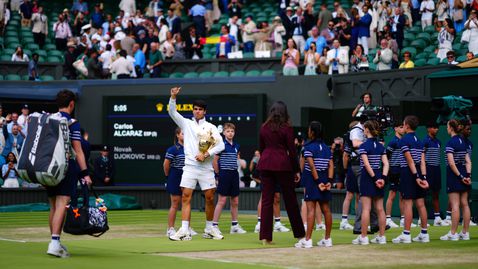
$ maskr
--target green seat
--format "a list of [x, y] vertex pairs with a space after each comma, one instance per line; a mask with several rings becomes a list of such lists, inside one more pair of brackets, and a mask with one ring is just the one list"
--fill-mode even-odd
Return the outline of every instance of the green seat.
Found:
[[47, 52], [44, 50], [36, 50], [35, 53], [42, 57], [46, 57], [45, 58], [47, 57]]
[[404, 39], [407, 40], [411, 41], [415, 39], [415, 34], [411, 33], [405, 33], [404, 35]]
[[4, 54], [0, 56], [0, 61], [11, 61], [11, 55]]
[[53, 76], [47, 75], [42, 75], [44, 76], [40, 76], [40, 80], [43, 81], [51, 81], [55, 80]]
[[3, 50], [3, 54], [13, 55], [11, 54], [15, 53], [15, 49], [11, 48], [6, 48]]
[[11, 42], [13, 43], [8, 43], [8, 48], [15, 49], [20, 46], [22, 45], [19, 43]]
[[3, 75], [0, 74], [0, 80], [3, 80], [4, 79]]
[[467, 59], [466, 55], [461, 55], [463, 56], [459, 56], [456, 61], [459, 62], [463, 62], [467, 61]]
[[243, 77], [245, 76], [245, 72], [241, 70], [236, 70], [238, 71], [234, 71], [230, 73], [230, 77]]
[[277, 51], [275, 55], [273, 56], [280, 58], [282, 57], [282, 52], [281, 51]]
[[48, 51], [48, 56], [62, 57], [63, 55], [63, 53], [61, 51], [57, 50], [52, 50]]
[[435, 51], [436, 47], [432, 45], [428, 46], [422, 51], [429, 53], [431, 53]]
[[212, 72], [206, 71], [207, 72], [203, 72], [199, 74], [199, 78], [209, 78], [213, 77], [214, 74]]
[[275, 71], [273, 70], [266, 70], [262, 72], [261, 75], [262, 76], [273, 76], [275, 75]]
[[182, 77], [187, 78], [196, 78], [200, 75], [196, 72], [189, 72], [183, 75], [185, 76]]
[[440, 63], [440, 59], [438, 58], [431, 58], [433, 59], [429, 59], [426, 63], [426, 65], [430, 65], [435, 66], [439, 64]]
[[50, 56], [46, 58], [46, 62], [51, 63], [62, 63], [62, 60], [58, 57], [54, 56]]
[[247, 59], [251, 59], [254, 58], [254, 53], [252, 52], [245, 52], [247, 53], [243, 53], [243, 58]]
[[377, 70], [376, 69], [376, 64], [372, 62], [369, 62], [369, 69], [373, 71]]
[[412, 41], [410, 45], [411, 46], [416, 48], [422, 50], [427, 46], [427, 42], [425, 40], [421, 39], [417, 39], [413, 41]]
[[34, 51], [39, 50], [39, 46], [38, 45], [34, 43], [29, 43], [31, 44], [27, 44], [26, 47], [28, 49], [32, 51]]
[[215, 57], [215, 53], [214, 55], [209, 53], [204, 53], [203, 55], [203, 59], [214, 59]]
[[427, 33], [431, 34], [435, 32], [436, 32], [435, 26], [433, 25], [428, 25], [430, 26], [426, 26], [423, 31]]
[[8, 24], [12, 26], [19, 26], [19, 24], [20, 24], [18, 20], [10, 20]]
[[52, 44], [45, 44], [44, 49], [45, 50], [49, 51], [52, 50], [56, 50], [56, 45]]
[[5, 33], [5, 37], [13, 37], [18, 38], [18, 33], [15, 31], [8, 31]]
[[222, 71], [214, 73], [213, 77], [228, 77], [229, 75], [230, 74], [226, 71]]
[[15, 74], [9, 74], [5, 76], [5, 80], [13, 81], [16, 80], [21, 80], [21, 77], [19, 75]]
[[463, 48], [461, 49], [456, 51], [456, 55], [460, 56], [465, 55], [467, 55], [465, 54], [469, 51], [468, 50], [467, 48]]
[[29, 79], [29, 75], [23, 75], [21, 78], [21, 80], [28, 81]]
[[421, 21], [415, 21], [413, 24], [413, 26], [417, 26], [421, 27]]
[[454, 51], [457, 51], [461, 49], [462, 47], [461, 43], [455, 43], [457, 44], [453, 44], [452, 47]]
[[32, 37], [23, 37], [21, 41], [22, 41], [22, 43], [25, 47], [29, 44], [35, 43], [34, 42], [34, 38]]
[[415, 58], [415, 59], [419, 60], [417, 59], [427, 59], [428, 57], [428, 53], [424, 52], [417, 54]]
[[160, 78], [169, 78], [170, 74], [165, 72], [162, 72], [160, 76]]
[[170, 73], [169, 78], [183, 78], [184, 76], [184, 74], [180, 72], [176, 72], [171, 74]]
[[428, 55], [428, 59], [436, 58], [437, 56], [437, 54], [433, 52]]
[[426, 59], [419, 59], [414, 62], [415, 66], [415, 67], [419, 67], [424, 66], [426, 65], [427, 61]]
[[422, 32], [422, 28], [418, 26], [414, 26], [412, 27], [407, 31], [414, 34], [418, 34], [418, 33]]
[[417, 55], [417, 49], [413, 47], [405, 47], [401, 50], [401, 54], [402, 54], [406, 51], [410, 52], [412, 54], [412, 58], [416, 57], [414, 56]]
[[431, 37], [431, 35], [429, 33], [425, 32], [421, 33], [420, 33], [416, 36], [417, 40], [418, 38], [427, 41], [427, 43], [430, 43]]
[[[249, 77], [254, 77], [259, 76], [261, 75], [260, 71], [256, 70], [251, 70], [247, 72], [246, 71], [246, 76]], [[268, 71], [270, 70], [265, 70]]]

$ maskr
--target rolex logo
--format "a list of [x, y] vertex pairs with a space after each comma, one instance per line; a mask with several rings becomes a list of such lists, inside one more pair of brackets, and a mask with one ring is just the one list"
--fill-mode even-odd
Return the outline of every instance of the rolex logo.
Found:
[[156, 108], [158, 112], [162, 112], [164, 108], [164, 105], [161, 103], [157, 103], [156, 106]]

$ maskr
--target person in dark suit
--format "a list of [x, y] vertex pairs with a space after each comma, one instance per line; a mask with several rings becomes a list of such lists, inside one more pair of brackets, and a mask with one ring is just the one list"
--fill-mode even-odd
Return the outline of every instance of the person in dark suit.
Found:
[[400, 7], [395, 8], [395, 15], [389, 19], [392, 27], [392, 35], [393, 37], [396, 41], [400, 50], [401, 49], [403, 48], [404, 33], [404, 29], [406, 22], [406, 20]]
[[201, 52], [202, 46], [200, 43], [200, 38], [196, 33], [196, 28], [193, 26], [189, 28], [189, 35], [186, 36], [185, 41], [185, 50], [187, 59], [202, 59], [203, 57], [202, 50]]
[[260, 129], [260, 149], [261, 156], [257, 168], [260, 172], [261, 182], [263, 184], [262, 193], [261, 224], [260, 231], [260, 240], [265, 244], [272, 244], [273, 212], [274, 192], [276, 183], [280, 185], [287, 212], [293, 232], [295, 238], [301, 238], [305, 237], [305, 232], [295, 192], [295, 183], [300, 181], [299, 166], [294, 139], [293, 130], [290, 123], [290, 118], [285, 103], [278, 101], [272, 105], [267, 119]]
[[110, 186], [114, 185], [113, 182], [114, 174], [115, 172], [113, 159], [109, 155], [109, 148], [104, 145], [100, 152], [101, 156], [97, 157], [94, 163], [95, 185], [98, 186]]

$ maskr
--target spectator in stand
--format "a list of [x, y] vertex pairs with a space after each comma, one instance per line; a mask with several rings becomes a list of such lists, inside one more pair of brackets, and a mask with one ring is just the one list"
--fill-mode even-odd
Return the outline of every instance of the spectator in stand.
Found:
[[388, 1], [375, 1], [374, 5], [374, 11], [376, 11], [376, 16], [378, 17], [377, 26], [377, 33], [381, 32], [386, 25], [390, 22], [390, 17], [392, 14], [392, 10], [390, 7], [390, 2]]
[[31, 21], [33, 13], [34, 12], [32, 10], [33, 6], [29, 0], [25, 0], [22, 2], [24, 3], [20, 5], [20, 13], [22, 16], [22, 18], [21, 23], [22, 27], [30, 27], [31, 25]]
[[113, 32], [110, 30], [110, 26], [113, 22], [113, 19], [111, 14], [107, 14], [106, 16], [106, 20], [103, 23], [101, 27], [103, 29], [103, 33], [106, 34], [110, 34]]
[[174, 52], [173, 59], [176, 60], [182, 60], [186, 59], [185, 46], [186, 46], [184, 41], [183, 40], [181, 35], [179, 34], [178, 34], [174, 36]]
[[405, 51], [403, 55], [404, 60], [405, 61], [401, 63], [399, 67], [401, 69], [409, 68], [413, 68], [415, 67], [414, 63], [411, 59], [411, 53], [407, 51]]
[[153, 78], [160, 78], [161, 74], [161, 65], [163, 62], [163, 58], [162, 54], [159, 50], [159, 44], [155, 42], [151, 43], [151, 48], [149, 56], [149, 63], [148, 68], [150, 71], [152, 79]]
[[135, 43], [135, 36], [132, 30], [130, 29], [128, 29], [126, 33], [127, 35], [120, 41], [121, 47], [122, 49], [126, 50], [127, 54], [128, 55], [132, 56], [133, 54], [132, 50], [133, 46]]
[[10, 19], [10, 13], [9, 4], [4, 1], [5, 0], [0, 0], [0, 36], [3, 36], [6, 26], [7, 26]]
[[341, 18], [339, 24], [339, 25], [336, 30], [337, 30], [337, 35], [340, 43], [343, 49], [350, 51], [350, 43], [352, 35], [351, 29], [346, 18]]
[[18, 172], [15, 167], [17, 161], [14, 153], [11, 152], [10, 151], [6, 157], [6, 162], [2, 167], [2, 175], [1, 175], [4, 181], [2, 186], [0, 187], [5, 188], [19, 188], [21, 184], [20, 185], [20, 180]]
[[169, 8], [174, 10], [175, 15], [179, 17], [183, 16], [182, 15], [182, 11], [184, 8], [185, 7], [181, 4], [181, 0], [174, 0], [171, 4]]
[[231, 0], [227, 7], [228, 9], [228, 14], [231, 18], [235, 16], [239, 17], [237, 18], [242, 18], [242, 11], [241, 13], [242, 8], [242, 4], [237, 0]]
[[283, 48], [283, 38], [286, 34], [286, 32], [285, 28], [282, 24], [281, 19], [279, 16], [275, 16], [273, 20], [273, 22], [271, 30], [271, 36], [270, 41], [271, 39], [273, 49], [272, 56], [273, 57], [275, 57], [277, 52], [282, 52]]
[[104, 22], [104, 14], [100, 4], [96, 3], [94, 7], [94, 11], [91, 15], [91, 21], [92, 27], [96, 29], [101, 28], [101, 27]]
[[76, 47], [75, 43], [71, 41], [70, 40], [67, 44], [67, 50], [64, 55], [63, 76], [64, 76], [69, 80], [75, 80], [77, 77], [76, 70], [73, 66], [73, 64], [76, 60], [77, 56], [76, 52], [75, 54]]
[[124, 11], [125, 13], [134, 14], [136, 13], [136, 1], [134, 0], [121, 0], [118, 7], [119, 7], [119, 9]]
[[380, 43], [381, 46], [379, 50], [377, 50], [376, 55], [373, 61], [376, 65], [376, 70], [378, 71], [385, 70], [389, 70], [391, 69], [393, 53], [391, 49], [389, 48], [389, 44], [387, 40], [386, 39], [382, 39]]
[[453, 7], [453, 12], [452, 16], [454, 23], [455, 30], [458, 32], [462, 31], [464, 27], [464, 23], [466, 20], [466, 13], [465, 9], [466, 5], [466, 1], [464, 0], [454, 0]]
[[86, 66], [88, 71], [88, 75], [87, 78], [90, 79], [101, 79], [102, 77], [102, 69], [98, 60], [98, 52], [94, 49], [90, 50], [89, 49], [89, 53], [88, 60]]
[[304, 36], [307, 37], [307, 33], [312, 29], [312, 27], [316, 26], [317, 22], [316, 17], [315, 19], [312, 3], [307, 3], [305, 7], [303, 7], [304, 11], [303, 12], [303, 16], [305, 21], [304, 26], [304, 32], [305, 32]]
[[319, 74], [328, 74], [329, 68], [329, 67], [327, 64], [327, 54], [329, 50], [329, 47], [324, 47], [323, 52], [322, 50], [321, 56], [319, 60], [318, 71]]
[[453, 51], [448, 51], [446, 56], [447, 58], [447, 64], [450, 65], [455, 65], [459, 63], [455, 60], [455, 52]]
[[412, 21], [417, 22], [418, 20], [419, 22], [421, 18], [420, 15], [420, 7], [421, 5], [419, 0], [411, 0], [411, 11]]
[[12, 152], [17, 156], [18, 156], [20, 152], [25, 138], [23, 134], [20, 130], [20, 129], [19, 125], [15, 123], [16, 124], [12, 124], [12, 126], [11, 133], [8, 133], [8, 130], [5, 125], [3, 128], [3, 134], [5, 138], [5, 145], [3, 150], [2, 155], [6, 158], [8, 154]]
[[353, 50], [355, 49], [358, 43], [359, 29], [359, 20], [360, 22], [359, 10], [356, 8], [352, 8], [351, 11], [351, 18], [350, 22], [351, 32], [351, 38], [349, 44], [350, 42], [350, 49]]
[[146, 64], [146, 60], [145, 55], [141, 49], [139, 43], [138, 45], [137, 43], [133, 45], [133, 53], [135, 61], [135, 68], [136, 74], [138, 78], [142, 78], [145, 70]]
[[73, 35], [76, 36], [80, 36], [82, 32], [82, 28], [86, 25], [88, 24], [83, 13], [78, 13], [76, 16], [74, 21], [72, 31], [73, 29]]
[[449, 18], [448, 12], [449, 6], [449, 4], [447, 0], [440, 0], [437, 2], [436, 9], [436, 18], [441, 24], [447, 18]]
[[239, 18], [236, 16], [234, 16], [229, 19], [229, 23], [226, 25], [229, 27], [229, 31], [230, 35], [234, 36], [234, 37], [236, 41], [236, 45], [232, 48], [232, 52], [238, 51], [239, 49], [239, 41], [240, 29], [241, 25], [239, 22]]
[[433, 0], [423, 0], [420, 5], [421, 21], [422, 29], [425, 29], [426, 26], [428, 26], [432, 25], [432, 20], [433, 14], [435, 10], [435, 5]]
[[82, 0], [75, 0], [71, 9], [71, 11], [75, 16], [79, 13], [84, 13], [82, 14], [87, 15], [89, 14], [88, 5], [86, 1]]
[[177, 16], [175, 14], [173, 9], [168, 9], [166, 20], [168, 24], [169, 31], [174, 35], [181, 32], [181, 19]]
[[477, 10], [472, 10], [470, 13], [469, 19], [467, 20], [465, 24], [465, 28], [470, 31], [470, 38], [468, 44], [468, 51], [473, 53], [471, 54], [478, 54], [478, 25]]
[[126, 58], [127, 54], [125, 50], [120, 50], [119, 55], [119, 57], [111, 64], [111, 68], [110, 71], [112, 74], [116, 74], [117, 79], [127, 79], [131, 78], [132, 67], [130, 63]]
[[294, 27], [293, 31], [292, 36], [301, 54], [305, 53], [304, 52], [305, 42], [304, 35], [307, 34], [304, 27], [305, 25], [305, 20], [303, 14], [302, 8], [298, 7], [296, 7], [295, 13], [293, 17], [292, 15], [291, 21]]
[[340, 43], [338, 39], [334, 39], [333, 42], [333, 46], [327, 53], [326, 63], [329, 67], [328, 73], [329, 75], [336, 74], [341, 74], [348, 73], [348, 69], [349, 61], [348, 54], [349, 52], [344, 49], [341, 48]]
[[172, 59], [175, 52], [174, 43], [175, 42], [173, 37], [172, 33], [168, 31], [166, 34], [166, 40], [163, 44], [162, 49], [163, 54], [165, 59], [169, 60]]
[[466, 61], [467, 61], [471, 60], [475, 58], [473, 53], [469, 51], [469, 52], [466, 53]]
[[30, 113], [29, 114], [29, 110], [30, 112], [28, 104], [24, 104], [21, 109], [21, 114], [18, 118], [17, 123], [18, 124], [23, 135], [26, 136], [27, 132], [28, 125], [28, 121], [27, 120]]
[[368, 45], [368, 41], [370, 37], [370, 26], [372, 22], [372, 17], [369, 13], [368, 10], [369, 10], [368, 6], [364, 5], [362, 9], [364, 15], [361, 17], [358, 23], [358, 28], [359, 26], [358, 33], [359, 41], [358, 43], [362, 45], [364, 48], [364, 53], [368, 55], [369, 48]]
[[311, 43], [315, 43], [316, 51], [320, 56], [322, 52], [324, 47], [326, 46], [326, 39], [322, 36], [319, 35], [319, 30], [316, 26], [311, 29], [311, 37], [308, 38], [305, 45], [305, 50], [308, 51]]
[[280, 14], [282, 21], [283, 24], [286, 30], [286, 32], [285, 39], [287, 40], [292, 37], [294, 29], [294, 26], [292, 22], [293, 11], [292, 7], [287, 7], [286, 12], [281, 14]]
[[320, 32], [321, 32], [326, 29], [330, 20], [332, 20], [332, 14], [327, 8], [327, 6], [324, 2], [321, 6], [320, 11], [318, 15], [317, 27], [318, 27]]
[[165, 42], [167, 38], [167, 33], [169, 32], [169, 28], [166, 19], [161, 19], [159, 29], [160, 29], [159, 34], [159, 42], [161, 47], [162, 47], [164, 42]]
[[403, 48], [404, 33], [404, 29], [406, 22], [405, 16], [404, 16], [400, 7], [396, 7], [394, 13], [395, 11], [395, 14], [390, 20], [392, 36], [396, 41], [400, 50], [401, 49]]
[[353, 72], [357, 72], [368, 71], [369, 69], [369, 64], [367, 56], [363, 52], [363, 46], [361, 45], [357, 45], [351, 57], [350, 56], [351, 71]]
[[113, 180], [115, 172], [115, 168], [113, 160], [109, 155], [109, 150], [108, 146], [102, 146], [100, 153], [101, 155], [95, 159], [94, 164], [94, 184], [97, 186], [113, 186]]
[[[392, 69], [397, 69], [399, 66], [399, 58], [398, 60], [399, 50], [398, 45], [396, 41], [396, 40], [391, 37], [391, 33], [387, 32], [385, 35], [385, 38], [388, 42], [388, 46], [392, 51], [393, 54], [392, 59]], [[381, 39], [383, 39], [382, 37]]]
[[65, 19], [63, 14], [59, 14], [57, 22], [54, 23], [53, 27], [53, 31], [55, 34], [55, 42], [57, 50], [64, 51], [66, 50], [67, 46], [67, 40], [72, 37], [72, 34], [71, 29], [68, 23]]
[[205, 19], [206, 9], [203, 5], [202, 0], [197, 0], [195, 5], [190, 9], [189, 14], [192, 18], [194, 25], [195, 25], [198, 36], [202, 37], [206, 37], [206, 30]]
[[443, 23], [442, 27], [439, 27], [437, 23], [436, 25], [436, 29], [439, 33], [437, 38], [438, 38], [437, 58], [439, 58], [441, 62], [443, 59], [447, 57], [448, 52], [452, 50], [452, 46], [455, 35], [455, 31], [453, 23], [451, 19], [447, 18]]
[[269, 37], [271, 32], [271, 28], [267, 22], [264, 21], [259, 23], [258, 31], [255, 35], [255, 46], [254, 51], [264, 51], [269, 53], [269, 56], [272, 49], [272, 48]]
[[32, 20], [33, 26], [32, 30], [35, 43], [38, 44], [41, 49], [42, 49], [45, 43], [46, 36], [48, 35], [48, 19], [46, 15], [44, 15], [42, 6], [39, 7], [39, 12], [32, 15]]
[[[6, 116], [6, 120], [7, 124], [6, 123], [7, 132], [11, 134], [14, 125], [18, 125], [18, 118], [19, 116], [17, 112], [12, 112], [14, 113], [9, 114]], [[7, 138], [6, 134], [5, 137], [6, 138]]]
[[242, 38], [244, 47], [243, 51], [246, 53], [250, 52], [254, 52], [254, 35], [257, 31], [256, 23], [253, 20], [253, 19], [252, 15], [248, 15], [245, 20], [246, 22], [243, 26], [242, 28], [243, 34]]
[[128, 64], [129, 64], [132, 71], [131, 70], [130, 77], [133, 78], [137, 78], [136, 70], [135, 65], [135, 58], [129, 55], [127, 55], [126, 58], [127, 62], [128, 60]]
[[111, 74], [110, 69], [112, 63], [115, 56], [115, 53], [111, 51], [113, 49], [112, 48], [111, 44], [107, 44], [105, 50], [106, 51], [103, 51], [98, 60], [102, 63], [102, 77], [106, 79], [110, 78]]
[[154, 0], [150, 1], [146, 10], [146, 16], [149, 17], [155, 17], [155, 21], [157, 19], [156, 17], [158, 10], [162, 8], [162, 0], [161, 2], [158, 0]]
[[317, 75], [317, 67], [320, 59], [320, 55], [317, 51], [315, 42], [311, 42], [309, 48], [305, 53], [304, 58], [304, 62], [305, 68], [304, 75]]
[[24, 53], [22, 47], [20, 46], [18, 46], [12, 56], [11, 61], [14, 62], [29, 62], [29, 58], [27, 54]]
[[284, 67], [283, 68], [283, 75], [286, 76], [295, 76], [299, 75], [298, 68], [299, 63], [300, 59], [300, 52], [296, 49], [297, 47], [293, 39], [289, 38], [287, 41], [287, 48], [283, 53], [281, 62]]
[[220, 41], [216, 46], [216, 58], [228, 58], [228, 53], [230, 53], [232, 49], [232, 48], [236, 43], [235, 37], [229, 34], [229, 29], [227, 25], [222, 25], [221, 28], [221, 32]]
[[39, 56], [37, 53], [33, 53], [32, 58], [29, 63], [28, 68], [29, 81], [35, 81], [39, 80], [39, 75], [38, 71], [37, 66], [39, 60]]
[[203, 56], [202, 51], [202, 46], [200, 42], [200, 37], [196, 35], [196, 28], [192, 25], [189, 29], [189, 35], [186, 36], [185, 43], [185, 48], [186, 58], [189, 59], [202, 59]]

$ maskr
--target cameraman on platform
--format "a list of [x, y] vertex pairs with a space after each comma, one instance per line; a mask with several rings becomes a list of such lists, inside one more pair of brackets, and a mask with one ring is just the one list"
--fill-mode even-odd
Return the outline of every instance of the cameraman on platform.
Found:
[[364, 112], [365, 111], [369, 110], [376, 111], [377, 109], [377, 107], [376, 106], [372, 104], [372, 96], [370, 92], [363, 93], [361, 97], [362, 103], [358, 104], [352, 113], [352, 117], [355, 118], [360, 118]]

